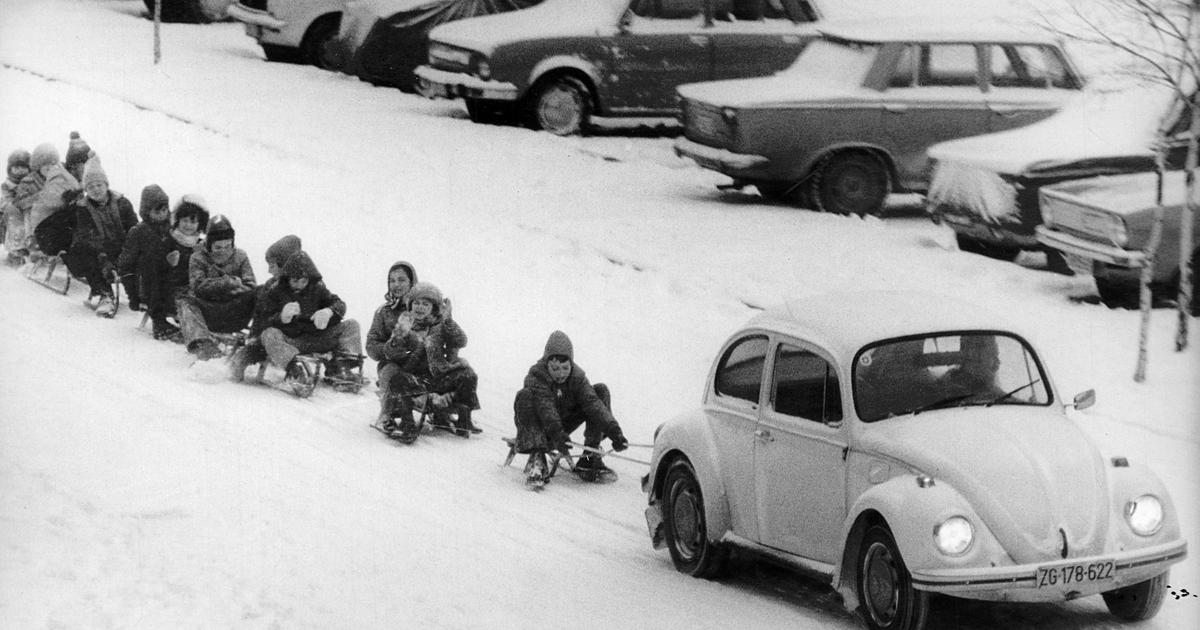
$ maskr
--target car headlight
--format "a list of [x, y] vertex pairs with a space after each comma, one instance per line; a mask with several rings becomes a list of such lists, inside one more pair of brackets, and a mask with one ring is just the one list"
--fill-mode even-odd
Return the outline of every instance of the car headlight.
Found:
[[969, 550], [973, 542], [974, 534], [972, 524], [963, 516], [952, 516], [935, 527], [933, 533], [936, 545], [942, 553], [951, 556], [960, 556]]
[[439, 62], [455, 67], [461, 67], [466, 68], [469, 64], [471, 60], [470, 52], [462, 49], [435, 42], [430, 44], [428, 51], [429, 60], [431, 65], [438, 65]]
[[477, 56], [474, 64], [475, 68], [475, 72], [478, 77], [484, 80], [489, 80], [491, 77], [491, 70], [490, 65], [487, 59], [481, 55]]
[[1162, 525], [1164, 514], [1164, 510], [1161, 502], [1155, 495], [1142, 495], [1128, 502], [1125, 508], [1125, 517], [1131, 528], [1137, 534], [1143, 536], [1150, 536], [1158, 532]]

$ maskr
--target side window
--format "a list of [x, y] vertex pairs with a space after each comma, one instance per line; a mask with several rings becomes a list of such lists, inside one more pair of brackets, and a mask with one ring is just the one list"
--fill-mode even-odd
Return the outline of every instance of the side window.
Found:
[[915, 79], [917, 55], [917, 47], [913, 46], [905, 46], [902, 51], [889, 80], [889, 87], [896, 88], [904, 88], [913, 86]]
[[809, 351], [784, 344], [778, 348], [775, 361], [772, 396], [775, 411], [785, 415], [821, 422], [840, 421], [843, 417], [838, 379], [834, 368], [818, 355]]
[[924, 86], [977, 86], [978, 62], [975, 46], [962, 44], [922, 45], [920, 84]]
[[697, 17], [703, 17], [705, 0], [635, 0], [631, 6], [632, 13], [642, 18], [679, 20], [690, 19]]
[[763, 376], [763, 371], [769, 340], [764, 336], [752, 336], [739, 341], [726, 352], [718, 368], [714, 386], [718, 395], [741, 399], [758, 404]]
[[1071, 78], [1063, 62], [1054, 50], [1043, 46], [1027, 45], [995, 45], [991, 47], [990, 62], [990, 70], [993, 85], [999, 87], [1046, 88], [1050, 87], [1067, 88], [1073, 87]]

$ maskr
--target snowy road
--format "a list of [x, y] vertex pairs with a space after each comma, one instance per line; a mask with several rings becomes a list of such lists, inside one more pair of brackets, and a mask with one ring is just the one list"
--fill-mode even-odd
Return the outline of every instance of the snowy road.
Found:
[[[80, 305], [81, 292], [62, 298], [0, 269], [0, 351], [9, 367], [0, 383], [0, 626], [8, 628], [511, 628], [550, 625], [580, 628], [858, 628], [828, 588], [760, 565], [724, 582], [698, 581], [675, 574], [665, 553], [652, 551], [641, 515], [640, 464], [616, 460], [619, 483], [592, 488], [564, 478], [538, 496], [522, 489], [518, 466], [501, 468], [513, 394], [551, 329], [567, 330], [589, 375], [613, 386], [615, 411], [633, 442], [649, 442], [656, 424], [695, 402], [715, 347], [757, 307], [790, 296], [849, 286], [930, 288], [982, 304], [1040, 329], [1040, 347], [1065, 394], [1096, 386], [1101, 402], [1080, 420], [1102, 444], [1155, 467], [1174, 493], [1188, 539], [1200, 541], [1198, 353], [1172, 354], [1169, 317], [1155, 317], [1149, 383], [1131, 383], [1136, 315], [1067, 301], [1091, 288], [1087, 281], [958, 253], [948, 232], [916, 218], [858, 220], [764, 204], [755, 195], [716, 192], [723, 179], [672, 157], [669, 138], [558, 138], [518, 129], [471, 125], [457, 104], [427, 101], [307, 67], [267, 64], [236, 24], [167, 27], [162, 66], [150, 64], [149, 28], [137, 1], [15, 0], [0, 4], [0, 150], [64, 140], [77, 128], [103, 158], [114, 188], [135, 199], [144, 184], [158, 182], [175, 198], [196, 191], [231, 218], [261, 278], [265, 246], [287, 232], [300, 234], [331, 286], [364, 324], [384, 292], [383, 273], [394, 259], [406, 258], [454, 299], [455, 315], [472, 339], [464, 354], [481, 375], [482, 435], [467, 441], [438, 434], [401, 449], [367, 428], [377, 405], [369, 391], [352, 397], [321, 390], [307, 402], [261, 388], [209, 381], [178, 346], [152, 341], [127, 311], [104, 323]], [[1114, 626], [1098, 597], [1062, 605], [985, 604], [941, 598], [935, 606], [930, 628], [1084, 628]], [[1200, 628], [1200, 598], [1170, 599], [1147, 628]], [[1193, 558], [1175, 569], [1173, 586], [1200, 593], [1200, 570]]]

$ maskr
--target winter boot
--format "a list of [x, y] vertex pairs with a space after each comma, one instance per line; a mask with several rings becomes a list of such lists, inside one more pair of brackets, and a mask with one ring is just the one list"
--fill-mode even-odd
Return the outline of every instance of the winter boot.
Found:
[[361, 364], [362, 359], [355, 355], [339, 354], [330, 361], [327, 370], [326, 380], [339, 392], [357, 393], [361, 388], [361, 380], [357, 371]]
[[317, 375], [314, 367], [312, 367], [298, 354], [289, 363], [286, 368], [286, 374], [284, 382], [297, 397], [308, 398], [316, 387]]
[[198, 361], [207, 361], [221, 356], [221, 352], [219, 347], [216, 342], [210, 339], [197, 339], [190, 343], [188, 351], [196, 356]]
[[477, 434], [482, 432], [482, 429], [473, 423], [471, 417], [472, 410], [460, 405], [455, 423], [456, 430], [456, 434], [462, 437], [467, 437], [471, 434]]
[[414, 419], [412, 410], [405, 408], [400, 411], [398, 416], [400, 420], [398, 427], [390, 434], [394, 437], [406, 443], [414, 441], [418, 437], [419, 428]]
[[533, 489], [541, 489], [549, 480], [549, 468], [547, 462], [545, 451], [536, 451], [529, 454], [529, 458], [525, 467], [526, 481], [526, 485]]
[[590, 451], [586, 451], [576, 462], [575, 467], [575, 471], [578, 476], [585, 481], [593, 482], [600, 481], [608, 477], [614, 476], [613, 471], [604, 464], [602, 456], [597, 453]]
[[182, 336], [179, 328], [164, 318], [160, 319], [154, 320], [152, 324], [153, 339], [162, 340], [178, 343], [182, 343]]
[[115, 316], [116, 310], [116, 306], [113, 297], [105, 294], [101, 294], [95, 309], [95, 312], [98, 317], [111, 318]]

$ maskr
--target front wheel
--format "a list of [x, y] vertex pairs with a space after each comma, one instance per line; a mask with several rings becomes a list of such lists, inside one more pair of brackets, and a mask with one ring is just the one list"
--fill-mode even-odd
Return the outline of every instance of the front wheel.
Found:
[[928, 611], [928, 594], [913, 587], [911, 577], [888, 528], [881, 525], [874, 525], [866, 532], [858, 556], [857, 565], [858, 571], [857, 588], [862, 617], [871, 630], [919, 630], [924, 626]]
[[586, 129], [591, 112], [591, 102], [590, 91], [581, 80], [568, 76], [561, 76], [544, 81], [535, 91], [528, 104], [529, 126], [533, 129], [546, 131], [561, 136], [582, 134]]
[[1111, 614], [1125, 621], [1138, 621], [1148, 619], [1156, 615], [1160, 609], [1164, 598], [1166, 582], [1169, 575], [1169, 571], [1145, 581], [1115, 590], [1102, 593], [1103, 600]]
[[335, 70], [337, 66], [337, 58], [332, 44], [338, 36], [340, 25], [340, 14], [322, 16], [310, 26], [301, 43], [300, 50], [304, 62], [322, 69]]
[[812, 196], [817, 208], [822, 211], [838, 214], [877, 215], [882, 213], [884, 203], [890, 190], [890, 179], [886, 166], [876, 157], [860, 151], [842, 151], [827, 158], [817, 167], [813, 180]]
[[721, 574], [728, 559], [729, 549], [709, 541], [702, 492], [691, 465], [683, 459], [672, 462], [666, 474], [663, 497], [664, 509], [664, 525], [666, 541], [675, 568], [680, 572], [701, 578], [710, 578]]

